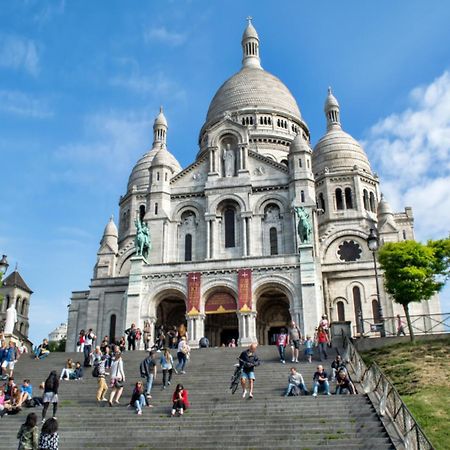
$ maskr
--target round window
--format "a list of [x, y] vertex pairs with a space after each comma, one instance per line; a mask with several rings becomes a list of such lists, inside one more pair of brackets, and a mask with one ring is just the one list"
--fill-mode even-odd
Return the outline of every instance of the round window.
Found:
[[341, 261], [351, 262], [360, 259], [362, 251], [358, 243], [352, 240], [344, 241], [340, 246], [339, 244], [338, 254]]

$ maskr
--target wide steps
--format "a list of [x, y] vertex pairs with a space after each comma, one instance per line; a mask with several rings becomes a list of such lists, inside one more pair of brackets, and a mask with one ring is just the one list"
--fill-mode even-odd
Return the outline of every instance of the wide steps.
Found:
[[[344, 396], [305, 396], [284, 398], [289, 368], [294, 365], [288, 359], [285, 365], [279, 362], [276, 347], [260, 347], [257, 352], [264, 363], [256, 369], [255, 399], [241, 399], [240, 387], [233, 396], [229, 389], [230, 378], [241, 349], [194, 349], [184, 375], [173, 375], [171, 386], [162, 391], [162, 374], [159, 369], [152, 391], [154, 408], [144, 408], [143, 416], [137, 416], [133, 409], [127, 408], [133, 386], [139, 378], [139, 365], [146, 352], [124, 352], [124, 365], [127, 378], [121, 404], [110, 407], [104, 402], [98, 405], [95, 399], [97, 379], [91, 376], [92, 369], [86, 369], [83, 381], [61, 381], [59, 396], [60, 402], [57, 414], [60, 426], [60, 449], [94, 448], [98, 450], [115, 449], [199, 449], [216, 448], [239, 449], [321, 449], [331, 447], [335, 450], [370, 449], [382, 450], [394, 448], [366, 395]], [[16, 367], [15, 380], [20, 383], [23, 378], [30, 378], [34, 388], [34, 395], [39, 395], [38, 386], [53, 368], [59, 374], [68, 356], [75, 361], [83, 359], [81, 354], [55, 354], [41, 361], [36, 361], [28, 357], [21, 358]], [[17, 416], [8, 416], [0, 420], [0, 449], [17, 449], [16, 433], [27, 413], [33, 411], [40, 417], [41, 408], [25, 409]], [[177, 383], [182, 383], [189, 391], [191, 407], [183, 417], [169, 418], [172, 393]], [[304, 378], [308, 389], [312, 390], [312, 377], [319, 361], [310, 364], [303, 362], [295, 365]], [[324, 365], [327, 371], [335, 353], [332, 349], [329, 360]], [[331, 382], [331, 393], [335, 387]]]

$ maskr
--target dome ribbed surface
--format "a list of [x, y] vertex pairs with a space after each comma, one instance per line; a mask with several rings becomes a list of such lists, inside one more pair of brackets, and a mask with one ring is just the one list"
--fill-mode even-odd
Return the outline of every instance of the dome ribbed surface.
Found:
[[290, 152], [292, 153], [300, 151], [303, 151], [312, 152], [312, 150], [309, 145], [307, 141], [303, 138], [301, 134], [300, 133], [296, 135], [296, 136], [290, 145]]
[[140, 190], [147, 188], [149, 185], [149, 169], [152, 161], [156, 154], [159, 149], [152, 149], [152, 150], [144, 154], [138, 161], [134, 167], [130, 175], [128, 183], [128, 191], [130, 191], [134, 185]]
[[182, 168], [177, 160], [165, 147], [161, 147], [157, 152], [154, 157], [152, 162], [152, 166], [166, 166], [171, 168], [175, 172], [179, 172]]
[[313, 154], [313, 169], [314, 173], [320, 173], [327, 167], [331, 172], [344, 169], [352, 169], [355, 165], [369, 173], [372, 173], [369, 161], [365, 152], [359, 143], [351, 136], [340, 129], [331, 129], [321, 138], [315, 147]]
[[227, 80], [219, 89], [215, 95], [211, 103], [207, 114], [206, 123], [215, 120], [220, 119], [226, 111], [231, 111], [250, 109], [267, 109], [282, 113], [285, 113], [301, 121], [301, 114], [298, 106], [294, 98], [287, 87], [275, 76], [261, 69], [257, 68], [244, 67], [237, 73]]
[[104, 235], [105, 237], [108, 236], [118, 237], [118, 230], [113, 218], [111, 218], [106, 226], [104, 230]]

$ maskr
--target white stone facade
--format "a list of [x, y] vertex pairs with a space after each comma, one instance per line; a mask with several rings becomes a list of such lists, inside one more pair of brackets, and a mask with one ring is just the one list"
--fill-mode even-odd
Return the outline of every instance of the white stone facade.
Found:
[[[266, 344], [293, 317], [306, 334], [312, 334], [322, 314], [329, 314], [332, 320], [350, 320], [356, 329], [358, 307], [364, 318], [373, 318], [372, 302], [376, 297], [373, 259], [365, 241], [371, 228], [377, 228], [382, 242], [413, 238], [413, 218], [410, 208], [394, 215], [380, 195], [379, 183], [361, 146], [341, 129], [339, 104], [330, 91], [325, 106], [327, 132], [312, 151], [308, 127], [302, 117], [296, 101], [282, 82], [261, 68], [259, 54], [259, 37], [250, 23], [242, 36], [243, 68], [220, 87], [212, 101], [199, 137], [199, 151], [194, 162], [183, 170], [166, 146], [168, 125], [162, 110], [155, 121], [153, 147], [137, 163], [130, 176], [126, 194], [120, 198], [119, 230], [111, 219], [105, 229], [89, 291], [74, 291], [69, 308], [67, 350], [73, 351], [79, 330], [93, 328], [98, 336], [112, 335], [117, 339], [132, 322], [142, 329], [147, 320], [154, 329], [158, 325], [172, 326], [186, 320], [191, 346], [205, 334], [215, 346], [236, 337], [242, 345], [255, 340]], [[135, 219], [145, 221], [150, 228], [152, 247], [147, 261], [134, 255]], [[311, 219], [312, 239], [302, 243], [297, 232], [298, 222], [294, 208], [303, 207]], [[239, 275], [244, 268], [251, 270], [251, 307], [240, 303]], [[188, 277], [193, 275], [200, 280], [199, 303], [191, 304]], [[440, 311], [436, 298], [425, 305], [413, 305], [413, 312]], [[384, 315], [393, 315], [397, 310], [382, 290], [381, 297]]]
[[51, 342], [58, 342], [62, 340], [67, 338], [67, 325], [66, 323], [62, 323], [52, 331], [48, 336], [48, 340]]

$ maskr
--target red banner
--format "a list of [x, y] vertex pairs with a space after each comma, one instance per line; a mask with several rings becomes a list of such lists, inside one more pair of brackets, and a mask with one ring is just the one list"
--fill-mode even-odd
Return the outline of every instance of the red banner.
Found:
[[188, 300], [187, 298], [188, 307], [187, 308], [188, 314], [193, 314], [191, 315], [199, 314], [200, 308], [200, 296], [201, 276], [201, 272], [193, 272], [188, 274]]
[[236, 312], [236, 302], [234, 297], [230, 294], [226, 292], [216, 292], [210, 297], [208, 299], [205, 305], [205, 314], [214, 314], [225, 313]]
[[252, 273], [251, 269], [242, 269], [238, 271], [238, 287], [239, 307], [239, 311], [250, 311], [252, 308]]

